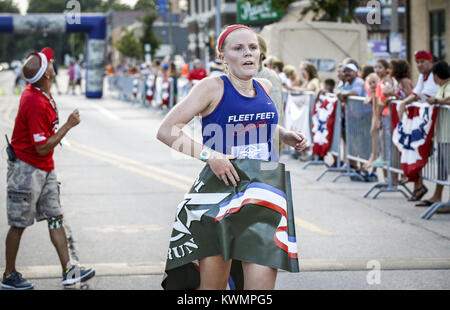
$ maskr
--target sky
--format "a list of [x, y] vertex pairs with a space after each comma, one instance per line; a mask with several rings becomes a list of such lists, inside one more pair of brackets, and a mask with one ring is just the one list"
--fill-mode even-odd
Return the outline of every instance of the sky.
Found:
[[[13, 0], [17, 5], [19, 7], [21, 14], [25, 14], [26, 10], [28, 6], [28, 0]], [[127, 4], [131, 6], [134, 6], [137, 1], [138, 0], [120, 0], [121, 3]]]

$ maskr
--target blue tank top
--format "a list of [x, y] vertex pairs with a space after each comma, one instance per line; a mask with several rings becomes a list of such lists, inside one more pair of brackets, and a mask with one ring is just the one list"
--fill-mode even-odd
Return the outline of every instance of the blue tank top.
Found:
[[212, 113], [202, 118], [202, 128], [203, 144], [218, 152], [230, 155], [235, 155], [239, 158], [244, 158], [265, 160], [272, 161], [278, 161], [278, 154], [275, 147], [273, 147], [273, 138], [278, 120], [278, 114], [274, 103], [259, 83], [253, 79], [253, 85], [256, 92], [256, 97], [248, 97], [244, 96], [237, 91], [226, 76], [220, 76], [224, 83], [224, 91], [222, 99]]

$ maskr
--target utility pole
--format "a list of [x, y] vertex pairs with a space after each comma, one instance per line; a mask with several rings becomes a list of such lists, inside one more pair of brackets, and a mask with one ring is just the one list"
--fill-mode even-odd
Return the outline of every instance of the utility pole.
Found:
[[221, 0], [217, 0], [215, 1], [216, 5], [216, 17], [215, 22], [216, 34], [216, 38], [218, 38], [218, 37], [221, 32], [222, 25], [221, 18]]
[[168, 30], [169, 37], [170, 53], [170, 60], [173, 60], [173, 55], [175, 51], [174, 45], [173, 42], [173, 38], [172, 19], [172, 0], [169, 0], [168, 7]]
[[398, 0], [391, 0], [391, 4], [390, 35], [389, 47], [391, 55], [391, 58], [398, 58], [398, 56], [401, 51], [401, 46], [402, 38], [400, 33], [399, 35], [398, 18]]

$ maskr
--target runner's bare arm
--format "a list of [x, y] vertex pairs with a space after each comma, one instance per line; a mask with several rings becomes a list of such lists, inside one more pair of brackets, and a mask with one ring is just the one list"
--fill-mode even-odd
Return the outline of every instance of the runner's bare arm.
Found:
[[[197, 115], [206, 115], [211, 112], [217, 105], [222, 97], [224, 87], [220, 78], [206, 78], [194, 86], [187, 96], [170, 111], [164, 119], [157, 133], [157, 139], [174, 149], [189, 156], [200, 159], [200, 154], [203, 148], [203, 145], [195, 141], [182, 131], [183, 127]], [[207, 162], [217, 178], [223, 181], [228, 186], [230, 180], [234, 187], [240, 179], [234, 167], [229, 160], [236, 156], [226, 155], [212, 150], [210, 157]]]
[[195, 158], [200, 159], [200, 153], [203, 146], [192, 139], [182, 131], [183, 127], [188, 123], [196, 116], [203, 113], [212, 105], [217, 104], [221, 97], [223, 92], [223, 83], [215, 78], [205, 78], [193, 87], [186, 97], [172, 109], [163, 120], [157, 134], [157, 139], [174, 149]]

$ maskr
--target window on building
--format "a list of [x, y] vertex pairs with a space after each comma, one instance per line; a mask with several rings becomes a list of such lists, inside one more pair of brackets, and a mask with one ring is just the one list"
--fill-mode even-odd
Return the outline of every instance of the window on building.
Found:
[[443, 60], [445, 57], [446, 44], [445, 35], [445, 10], [440, 10], [436, 11], [430, 11], [430, 45], [431, 53], [439, 60]]

